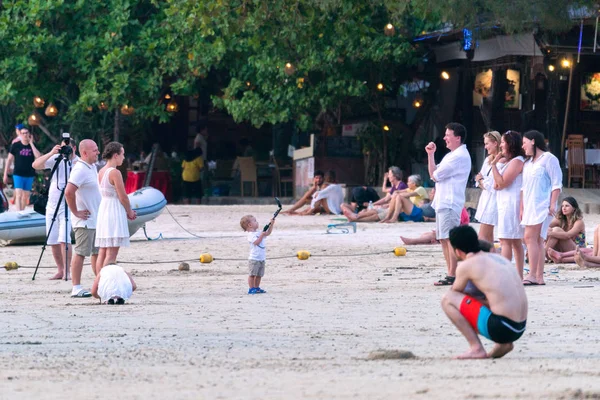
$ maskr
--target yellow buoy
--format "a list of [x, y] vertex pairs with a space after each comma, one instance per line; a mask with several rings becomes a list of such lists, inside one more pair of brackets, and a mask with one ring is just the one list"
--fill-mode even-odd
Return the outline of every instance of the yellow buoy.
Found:
[[395, 247], [394, 250], [394, 254], [397, 256], [405, 256], [407, 252], [406, 248], [402, 247]]
[[305, 250], [302, 250], [297, 252], [297, 258], [300, 260], [307, 260], [310, 256], [310, 252]]
[[200, 257], [200, 262], [203, 263], [211, 263], [213, 260], [213, 258], [211, 254], [207, 253], [202, 253]]
[[5, 263], [4, 268], [5, 266], [5, 270], [9, 271], [10, 270], [16, 270], [20, 267], [19, 266], [16, 262], [12, 261]]

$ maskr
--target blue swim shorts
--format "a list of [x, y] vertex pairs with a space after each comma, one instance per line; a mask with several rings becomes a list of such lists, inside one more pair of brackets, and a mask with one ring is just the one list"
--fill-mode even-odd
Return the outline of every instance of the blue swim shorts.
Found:
[[404, 212], [400, 213], [399, 217], [399, 221], [403, 221], [406, 222], [410, 221], [417, 222], [423, 222], [423, 211], [418, 207], [413, 205], [413, 209], [410, 215], [405, 214]]
[[14, 189], [20, 189], [26, 191], [31, 191], [34, 179], [34, 177], [23, 177], [15, 175], [13, 175]]

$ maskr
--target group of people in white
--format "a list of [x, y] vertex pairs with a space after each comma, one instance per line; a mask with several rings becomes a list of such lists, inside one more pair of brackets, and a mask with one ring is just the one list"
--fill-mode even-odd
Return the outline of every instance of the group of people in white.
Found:
[[[501, 254], [509, 260], [513, 260], [524, 285], [544, 285], [545, 241], [557, 210], [558, 197], [562, 188], [562, 174], [558, 159], [549, 151], [544, 137], [540, 132], [532, 130], [523, 135], [511, 130], [501, 135], [497, 131], [484, 134], [484, 143], [488, 156], [476, 178], [477, 184], [482, 190], [475, 218], [480, 222], [479, 238], [490, 242], [494, 241], [494, 227], [497, 227], [497, 235], [500, 241]], [[465, 191], [471, 167], [471, 159], [464, 143], [465, 129], [461, 124], [449, 123], [444, 138], [449, 151], [439, 165], [434, 163], [435, 143], [427, 144], [430, 176], [436, 183], [436, 195], [432, 204], [436, 211], [436, 237], [442, 244], [448, 270], [447, 276], [435, 284], [440, 285], [452, 285], [455, 276], [456, 260], [447, 239], [450, 229], [459, 225], [459, 216], [465, 200]], [[523, 242], [528, 250], [530, 273], [523, 277], [524, 261]], [[550, 232], [558, 232], [558, 227]]]
[[[74, 140], [67, 140], [56, 146], [48, 153], [36, 158], [32, 165], [36, 169], [41, 170], [54, 168], [62, 146], [71, 146], [72, 151], [65, 163], [58, 159], [59, 163], [51, 178], [46, 214], [47, 244], [51, 246], [53, 256], [59, 272], [50, 279], [64, 279], [66, 274], [65, 265], [70, 265], [72, 284], [71, 297], [84, 298], [93, 296], [108, 304], [122, 304], [130, 297], [136, 286], [131, 276], [115, 263], [120, 247], [129, 246], [129, 232], [127, 219], [135, 219], [136, 215], [125, 191], [122, 174], [115, 168], [122, 164], [124, 159], [124, 146], [116, 141], [106, 145], [102, 156], [106, 163], [98, 172], [96, 165], [99, 153], [98, 146], [93, 140], [85, 139], [79, 145], [79, 158], [75, 154], [76, 146]], [[91, 265], [95, 278], [91, 292], [82, 287], [81, 282], [83, 264], [86, 257], [91, 257]], [[70, 245], [72, 228], [74, 232], [75, 242], [72, 254]], [[67, 207], [71, 218], [66, 218]], [[61, 195], [64, 190], [64, 201]]]

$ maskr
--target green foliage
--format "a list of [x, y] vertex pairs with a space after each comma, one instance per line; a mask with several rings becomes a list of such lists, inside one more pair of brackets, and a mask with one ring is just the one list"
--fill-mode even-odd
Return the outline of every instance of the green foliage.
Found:
[[[0, 3], [0, 104], [23, 120], [33, 111], [32, 97], [39, 96], [59, 107], [59, 116], [43, 120], [46, 127], [55, 133], [60, 128], [79, 131], [80, 136], [90, 137], [105, 134], [115, 127], [115, 115], [124, 103], [135, 107], [135, 114], [120, 118], [135, 126], [153, 119], [167, 121], [170, 117], [159, 100], [167, 91], [177, 95], [193, 95], [202, 90], [213, 96], [214, 104], [225, 109], [238, 121], [247, 120], [256, 126], [294, 120], [303, 129], [311, 129], [317, 116], [324, 111], [335, 111], [338, 117], [375, 113], [381, 121], [385, 92], [395, 96], [400, 83], [409, 78], [407, 70], [414, 66], [423, 50], [410, 41], [416, 34], [441, 28], [449, 21], [457, 27], [499, 24], [509, 31], [530, 30], [535, 26], [557, 29], [568, 23], [567, 6], [594, 3], [586, 0], [568, 1], [516, 0], [505, 2], [494, 0], [449, 0], [445, 2], [426, 0], [282, 0], [274, 1], [252, 0], [52, 0], [10, 0]], [[383, 35], [386, 23], [394, 24], [394, 35]], [[0, 128], [5, 134], [13, 129], [4, 122]], [[97, 107], [102, 101], [109, 107], [105, 112]], [[379, 82], [385, 83], [385, 91], [375, 89]], [[293, 71], [284, 67], [291, 62]]]

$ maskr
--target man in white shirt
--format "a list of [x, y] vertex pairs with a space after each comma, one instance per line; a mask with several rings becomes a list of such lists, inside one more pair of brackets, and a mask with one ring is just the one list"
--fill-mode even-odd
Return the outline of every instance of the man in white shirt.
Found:
[[65, 191], [65, 195], [70, 212], [75, 233], [75, 241], [74, 254], [71, 264], [71, 272], [73, 288], [71, 297], [91, 297], [91, 293], [81, 287], [81, 275], [85, 257], [91, 256], [92, 271], [96, 270], [95, 266], [99, 249], [94, 247], [97, 215], [101, 200], [101, 196], [96, 166], [94, 165], [97, 161], [99, 152], [97, 144], [93, 140], [85, 139], [79, 144], [80, 160], [73, 168]]
[[[67, 181], [73, 166], [77, 162], [78, 158], [75, 153], [76, 145], [74, 141], [69, 138], [69, 145], [64, 140], [60, 145], [56, 145], [50, 152], [39, 157], [33, 162], [32, 167], [37, 170], [53, 169], [59, 156], [59, 152], [62, 146], [71, 146], [71, 152], [68, 163], [65, 163], [63, 158], [61, 158], [57, 167], [50, 178], [48, 194], [48, 199], [46, 207], [46, 223], [47, 245], [51, 246], [53, 257], [59, 271], [50, 279], [63, 279], [65, 276], [65, 259], [67, 264], [70, 264], [72, 252], [70, 246], [67, 251], [66, 243], [71, 244], [71, 224], [65, 216], [65, 207], [64, 198], [61, 200], [61, 191], [65, 190]], [[56, 219], [52, 222], [55, 212], [56, 212]], [[65, 165], [67, 170], [65, 175]]]
[[436, 212], [436, 238], [440, 241], [447, 266], [447, 276], [434, 284], [438, 286], [452, 285], [455, 279], [457, 260], [449, 240], [449, 233], [451, 229], [460, 225], [460, 216], [464, 206], [466, 186], [471, 169], [471, 158], [464, 143], [466, 136], [466, 130], [463, 125], [456, 123], [449, 123], [446, 127], [444, 139], [446, 146], [450, 151], [437, 166], [435, 163], [434, 156], [436, 149], [435, 143], [431, 142], [425, 147], [428, 157], [428, 168], [430, 176], [436, 183], [436, 193], [432, 205]]

